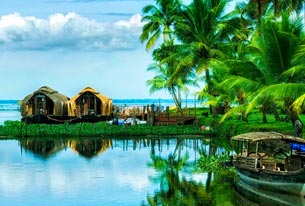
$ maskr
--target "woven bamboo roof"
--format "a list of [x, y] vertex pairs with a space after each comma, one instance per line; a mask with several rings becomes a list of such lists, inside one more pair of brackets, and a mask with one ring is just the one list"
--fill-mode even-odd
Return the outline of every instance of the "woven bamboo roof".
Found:
[[35, 95], [39, 93], [41, 93], [47, 96], [55, 102], [57, 101], [60, 102], [64, 102], [68, 101], [68, 97], [66, 97], [66, 96], [47, 86], [43, 86], [31, 94], [27, 95], [23, 100], [24, 103], [26, 103]]
[[295, 142], [305, 144], [305, 139], [298, 137], [291, 136], [289, 135], [285, 135], [280, 133], [272, 132], [249, 132], [251, 133], [246, 133], [242, 134], [232, 137], [232, 140], [241, 141], [246, 141], [251, 143], [259, 141], [268, 140], [281, 140], [289, 142]]
[[70, 101], [73, 102], [74, 102], [83, 94], [87, 92], [89, 92], [93, 94], [97, 97], [103, 102], [107, 103], [112, 102], [112, 99], [108, 97], [107, 97], [90, 87], [86, 87], [82, 90], [78, 93], [78, 94], [73, 97], [72, 97]]

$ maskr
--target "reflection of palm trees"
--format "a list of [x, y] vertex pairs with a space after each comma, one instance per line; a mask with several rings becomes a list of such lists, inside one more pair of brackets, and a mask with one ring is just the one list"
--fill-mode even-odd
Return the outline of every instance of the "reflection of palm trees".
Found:
[[[149, 165], [159, 172], [159, 175], [151, 179], [156, 183], [160, 183], [160, 188], [152, 195], [147, 195], [147, 202], [141, 204], [144, 205], [194, 205], [234, 205], [234, 195], [231, 187], [231, 183], [235, 173], [230, 170], [209, 171], [211, 172], [206, 173], [206, 182], [196, 182], [192, 180], [189, 180], [184, 177], [181, 178], [181, 172], [187, 171], [189, 172], [195, 170], [196, 164], [189, 161], [189, 157], [188, 153], [182, 154], [182, 150], [183, 140], [178, 140], [174, 151], [165, 157], [159, 156], [151, 153], [151, 161]], [[206, 151], [206, 155], [216, 155], [218, 146], [214, 141], [209, 141], [209, 145], [203, 144], [204, 147], [208, 146]]]
[[71, 149], [75, 151], [82, 156], [86, 157], [87, 158], [91, 158], [103, 152], [107, 149], [112, 145], [112, 141], [111, 140], [97, 139], [88, 139], [84, 140], [70, 140], [68, 141], [68, 145]]
[[[149, 163], [149, 166], [153, 167], [159, 172], [159, 176], [152, 179], [153, 181], [160, 182], [160, 191], [155, 192], [153, 196], [147, 195], [147, 205], [211, 205], [212, 199], [210, 195], [206, 193], [205, 189], [202, 183], [197, 183], [194, 181], [189, 181], [184, 178], [180, 179], [180, 171], [185, 169], [190, 166], [194, 165], [189, 162], [189, 157], [188, 153], [181, 155], [181, 140], [177, 140], [177, 144], [175, 149], [173, 153], [170, 153], [167, 157], [163, 157], [151, 154], [151, 158], [152, 162]], [[144, 202], [142, 205], [146, 205]]]
[[31, 139], [27, 139], [25, 140], [20, 140], [21, 147], [25, 149], [27, 151], [32, 151], [33, 153], [45, 158], [49, 157], [63, 149], [65, 146], [65, 141], [61, 140], [47, 140]]

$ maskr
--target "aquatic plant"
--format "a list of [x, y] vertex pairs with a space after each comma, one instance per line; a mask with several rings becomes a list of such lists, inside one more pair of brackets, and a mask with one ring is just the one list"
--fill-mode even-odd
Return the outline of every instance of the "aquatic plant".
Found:
[[225, 168], [225, 164], [226, 162], [230, 162], [230, 156], [226, 154], [218, 155], [205, 155], [204, 153], [202, 154], [201, 154], [200, 158], [197, 163], [198, 167], [203, 171], [208, 172], [212, 172], [219, 171], [220, 168]]
[[102, 137], [125, 137], [148, 136], [156, 136], [163, 135], [161, 136], [184, 135], [192, 135], [194, 136], [209, 135], [211, 131], [202, 131], [199, 126], [189, 125], [177, 125], [161, 126], [139, 125], [132, 125], [134, 126], [126, 125], [111, 125], [105, 122], [92, 123], [62, 124], [26, 124], [22, 122], [18, 121], [6, 121], [4, 125], [0, 125], [0, 134], [1, 138], [12, 138], [35, 137]]

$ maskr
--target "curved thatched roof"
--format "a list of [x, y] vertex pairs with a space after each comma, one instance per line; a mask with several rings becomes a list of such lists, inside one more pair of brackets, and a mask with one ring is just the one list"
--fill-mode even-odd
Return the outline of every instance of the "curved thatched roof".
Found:
[[251, 143], [259, 141], [268, 140], [272, 140], [276, 141], [277, 140], [281, 140], [289, 142], [295, 142], [305, 144], [305, 139], [299, 138], [301, 137], [296, 137], [279, 133], [273, 132], [248, 132], [250, 133], [246, 133], [242, 134], [232, 137], [232, 140], [241, 141], [246, 141]]
[[96, 96], [103, 102], [106, 103], [112, 102], [112, 99], [107, 97], [90, 87], [86, 87], [82, 90], [76, 95], [70, 99], [70, 102], [74, 102], [83, 94], [87, 92], [93, 93]]
[[32, 97], [36, 96], [38, 94], [43, 94], [53, 101], [55, 106], [55, 108], [61, 108], [62, 111], [62, 105], [67, 103], [69, 99], [69, 98], [55, 90], [47, 86], [43, 86], [31, 94], [27, 95], [22, 101], [21, 106], [21, 112], [22, 116], [25, 116], [27, 111], [27, 106]]
[[32, 98], [30, 97], [37, 95], [35, 94], [41, 93], [49, 97], [52, 101], [56, 102], [60, 101], [61, 102], [65, 102], [69, 99], [66, 96], [60, 93], [57, 92], [59, 91], [54, 90], [51, 88], [47, 86], [43, 86], [31, 94], [27, 95], [23, 100], [23, 102], [27, 102]]
[[76, 101], [84, 94], [88, 92], [93, 94], [94, 95], [100, 100], [102, 104], [101, 105], [101, 110], [103, 115], [108, 115], [111, 113], [112, 107], [112, 99], [102, 94], [90, 87], [86, 87], [82, 90], [76, 95], [70, 99], [70, 103], [69, 110], [71, 116], [75, 116], [75, 113], [74, 113], [76, 105]]

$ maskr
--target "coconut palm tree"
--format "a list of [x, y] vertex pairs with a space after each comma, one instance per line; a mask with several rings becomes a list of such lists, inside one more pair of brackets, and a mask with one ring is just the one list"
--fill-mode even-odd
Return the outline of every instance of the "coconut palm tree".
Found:
[[242, 12], [246, 13], [249, 18], [257, 20], [258, 23], [260, 23], [263, 17], [268, 10], [268, 7], [272, 0], [250, 0], [246, 3], [243, 2], [238, 4], [241, 6], [241, 4], [244, 9], [244, 11]]
[[179, 64], [179, 61], [174, 59], [164, 62], [163, 60], [175, 53], [175, 47], [173, 47], [173, 41], [166, 43], [168, 45], [162, 44], [160, 48], [154, 50], [153, 55], [155, 62], [148, 67], [147, 71], [151, 71], [155, 72], [156, 76], [154, 78], [147, 81], [147, 86], [149, 86], [151, 94], [157, 91], [162, 90], [169, 92], [172, 96], [178, 112], [182, 113], [181, 104], [182, 104], [181, 95], [181, 90], [188, 94], [188, 90], [187, 86], [191, 85], [196, 86], [198, 82], [193, 81], [194, 73], [186, 73], [178, 75], [175, 75], [177, 65]]
[[[228, 37], [228, 33], [230, 24], [226, 24], [224, 23], [229, 17], [225, 15], [225, 11], [228, 1], [226, 0], [194, 0], [190, 5], [184, 6], [179, 16], [175, 25], [175, 33], [181, 44], [176, 46], [181, 48], [179, 53], [175, 54], [174, 58], [179, 59], [180, 63], [176, 70], [176, 74], [180, 74], [188, 71], [181, 71], [181, 69], [187, 68], [191, 71], [196, 70], [198, 77], [204, 73], [206, 85], [206, 90], [209, 95], [215, 95], [211, 82], [211, 74], [209, 64], [210, 61], [215, 58], [220, 58], [224, 56], [222, 50], [223, 44]], [[212, 106], [211, 111], [215, 116], [216, 111]]]
[[180, 10], [181, 4], [180, 0], [155, 0], [156, 5], [151, 4], [144, 7], [142, 10], [144, 14], [141, 21], [145, 23], [142, 30], [142, 34], [140, 35], [140, 39], [143, 44], [146, 40], [146, 49], [149, 50], [159, 41], [160, 43], [165, 42], [172, 39], [173, 31], [173, 26], [176, 20], [175, 19], [177, 14]]
[[304, 2], [305, 2], [304, 0], [272, 0], [272, 8], [274, 12], [274, 16], [276, 17], [280, 16], [282, 12], [287, 11], [294, 12], [292, 11], [299, 13], [302, 11]]
[[[290, 115], [292, 123], [298, 118], [294, 109], [290, 106], [295, 99], [302, 94], [304, 85], [299, 83], [305, 78], [304, 67], [304, 46], [302, 46], [302, 40], [304, 36], [302, 28], [302, 22], [300, 17], [292, 21], [288, 13], [283, 13], [281, 19], [267, 18], [263, 19], [256, 32], [251, 39], [251, 43], [247, 48], [247, 52], [244, 57], [241, 64], [235, 60], [226, 60], [226, 65], [221, 68], [228, 68], [230, 75], [224, 75], [221, 84], [222, 88], [231, 89], [241, 89], [249, 95], [247, 95], [251, 101], [247, 109], [247, 113], [251, 111], [256, 105], [261, 105], [261, 109], [263, 113], [263, 122], [267, 122], [266, 115], [268, 108], [271, 109], [276, 101], [283, 101], [286, 106], [286, 112]], [[234, 109], [238, 112], [243, 111], [244, 107]], [[234, 111], [232, 109], [231, 112], [225, 115], [224, 118], [231, 115]], [[294, 88], [294, 92], [289, 87]], [[275, 91], [276, 88], [280, 92]], [[253, 97], [249, 96], [250, 93]], [[274, 112], [276, 116], [276, 110]]]
[[280, 20], [268, 19], [264, 20], [258, 29], [251, 42], [250, 53], [252, 62], [260, 69], [264, 77], [266, 83], [266, 87], [259, 90], [251, 102], [249, 103], [248, 112], [252, 110], [254, 106], [267, 100], [270, 99], [283, 101], [285, 106], [286, 111], [290, 116], [293, 126], [298, 117], [296, 112], [290, 105], [300, 96], [304, 93], [305, 85], [298, 80], [300, 75], [304, 77], [305, 68], [304, 65], [304, 60], [300, 56], [304, 55], [304, 51], [302, 51], [304, 39], [303, 25], [301, 18], [297, 18], [293, 20], [290, 17], [289, 13], [283, 13]]

